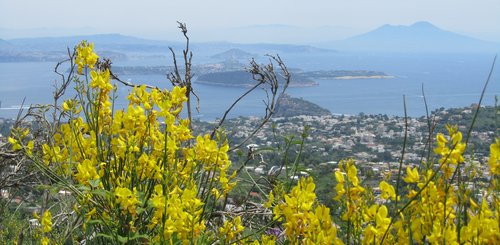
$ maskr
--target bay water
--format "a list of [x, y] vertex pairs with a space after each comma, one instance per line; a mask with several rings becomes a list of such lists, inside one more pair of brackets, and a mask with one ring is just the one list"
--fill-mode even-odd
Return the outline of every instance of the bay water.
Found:
[[[373, 114], [404, 115], [403, 94], [406, 98], [408, 116], [421, 116], [425, 114], [422, 90], [423, 86], [428, 104], [430, 110], [442, 107], [448, 108], [468, 106], [479, 101], [480, 95], [493, 62], [494, 54], [397, 54], [343, 53], [339, 52], [320, 54], [285, 54], [281, 56], [288, 67], [301, 69], [305, 71], [324, 70], [369, 70], [382, 71], [394, 77], [390, 79], [379, 79], [317, 80], [319, 86], [305, 87], [290, 87], [287, 92], [292, 96], [302, 98], [317, 104], [336, 114]], [[18, 63], [0, 63], [0, 118], [12, 118], [16, 116], [25, 97], [24, 106], [53, 103], [54, 82], [62, 79], [53, 72], [56, 62], [22, 62]], [[224, 87], [200, 84], [194, 82], [194, 89], [200, 99], [200, 109], [193, 117], [203, 120], [213, 120], [222, 116], [224, 112], [246, 89], [235, 87]], [[267, 94], [262, 90], [257, 90], [240, 102], [236, 108], [230, 113], [229, 117], [246, 116], [262, 116], [265, 112], [264, 100]], [[164, 74], [157, 75], [124, 75], [119, 78], [137, 84], [148, 84], [160, 87], [172, 87]], [[494, 105], [496, 95], [500, 95], [500, 66], [496, 65], [482, 104]], [[160, 61], [135, 61], [116, 62], [115, 65], [124, 66], [157, 65], [171, 65]], [[125, 98], [130, 88], [119, 85], [117, 107], [121, 108], [127, 106]], [[65, 98], [75, 95], [71, 88]]]

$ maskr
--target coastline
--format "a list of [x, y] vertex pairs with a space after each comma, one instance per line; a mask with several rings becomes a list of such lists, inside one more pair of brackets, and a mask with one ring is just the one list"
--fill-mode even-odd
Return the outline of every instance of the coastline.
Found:
[[[194, 83], [216, 86], [228, 87], [243, 88], [250, 88], [254, 86], [256, 84], [234, 84], [222, 83], [212, 82], [201, 80], [195, 80]], [[289, 87], [310, 87], [317, 86], [320, 84], [316, 82], [312, 83], [295, 83], [293, 82], [289, 84]]]
[[335, 77], [332, 79], [342, 80], [359, 79], [390, 79], [395, 78], [394, 76], [386, 75], [376, 75], [372, 76], [343, 76]]

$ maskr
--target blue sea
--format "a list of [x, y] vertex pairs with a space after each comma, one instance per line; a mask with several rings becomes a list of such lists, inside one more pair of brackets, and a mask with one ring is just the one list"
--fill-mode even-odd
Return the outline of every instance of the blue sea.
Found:
[[[468, 106], [479, 101], [480, 95], [493, 62], [494, 54], [388, 54], [340, 53], [310, 54], [285, 54], [281, 55], [288, 67], [309, 71], [318, 70], [369, 70], [382, 71], [395, 77], [387, 79], [318, 80], [319, 85], [311, 87], [289, 88], [288, 93], [295, 97], [303, 98], [330, 110], [333, 114], [377, 114], [404, 115], [403, 97], [405, 95], [408, 115], [413, 116], [423, 116], [425, 112], [422, 90], [423, 86], [427, 101], [430, 110], [442, 107], [448, 108]], [[24, 106], [53, 103], [54, 81], [60, 81], [60, 77], [54, 73], [55, 62], [26, 62], [22, 63], [0, 63], [0, 118], [12, 118], [16, 116], [25, 98]], [[194, 83], [194, 89], [200, 99], [200, 111], [195, 113], [195, 119], [212, 120], [222, 117], [223, 113], [239, 96], [245, 92], [244, 88], [221, 87]], [[230, 117], [260, 115], [264, 114], [264, 100], [267, 94], [262, 90], [257, 90], [247, 97], [231, 112]], [[120, 78], [136, 84], [145, 83], [161, 87], [171, 87], [165, 75], [128, 75]], [[500, 64], [496, 64], [483, 104], [494, 105], [496, 95], [500, 95]], [[134, 61], [118, 62], [114, 65], [126, 66], [143, 65], [167, 65], [164, 60], [150, 60], [146, 61]], [[122, 86], [118, 91], [117, 107], [123, 107], [127, 104], [124, 98], [130, 89]], [[75, 93], [70, 91], [66, 96], [70, 96]]]

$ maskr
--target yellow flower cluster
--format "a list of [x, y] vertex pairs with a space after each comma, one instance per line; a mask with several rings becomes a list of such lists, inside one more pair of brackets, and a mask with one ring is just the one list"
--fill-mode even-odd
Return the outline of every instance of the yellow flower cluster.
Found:
[[284, 201], [277, 202], [279, 203], [272, 209], [276, 219], [280, 220], [284, 220], [285, 234], [292, 244], [343, 244], [337, 237], [337, 229], [335, 225], [332, 221], [329, 208], [317, 203], [315, 191], [315, 185], [312, 178], [300, 178], [298, 185], [291, 189], [291, 193], [284, 195]]
[[[475, 210], [471, 210], [468, 214], [469, 219], [470, 219], [467, 225], [463, 227], [460, 231], [461, 236], [465, 244], [500, 244], [500, 231], [498, 210], [496, 215], [488, 206], [487, 202], [483, 201], [481, 204], [481, 207], [477, 207], [477, 204], [473, 204]], [[500, 206], [497, 201], [495, 209], [499, 210]]]
[[[343, 220], [358, 220], [362, 216], [360, 211], [363, 204], [363, 194], [365, 193], [365, 189], [360, 185], [354, 160], [347, 160], [339, 162], [339, 170], [334, 172], [335, 178], [337, 182], [336, 187], [335, 186], [337, 196], [333, 199], [337, 201], [345, 200], [344, 204], [346, 209], [342, 217]], [[360, 223], [352, 223], [358, 228], [360, 227]], [[347, 180], [346, 180], [344, 176], [347, 176]]]
[[420, 179], [420, 176], [417, 168], [410, 169], [412, 168], [408, 167], [407, 168], [406, 170], [407, 176], [402, 179], [407, 183], [418, 183]]
[[[14, 128], [11, 132], [12, 136], [8, 137], [8, 141], [11, 146], [13, 151], [18, 151], [22, 149], [23, 149], [22, 141], [27, 137], [29, 133], [29, 129]], [[34, 142], [31, 140], [23, 147], [26, 151], [26, 153], [30, 156], [32, 155], [32, 151], [34, 146]]]
[[[160, 243], [180, 241], [187, 242], [199, 239], [206, 229], [204, 217], [206, 202], [215, 201], [228, 194], [235, 185], [235, 174], [228, 174], [231, 163], [227, 154], [229, 147], [227, 143], [211, 139], [209, 135], [198, 136], [194, 142], [189, 125], [189, 120], [180, 118], [180, 113], [187, 99], [185, 87], [175, 87], [171, 90], [148, 89], [144, 86], [134, 87], [128, 96], [129, 104], [126, 109], [114, 110], [110, 96], [114, 86], [111, 82], [109, 70], [96, 70], [94, 66], [98, 56], [93, 52], [93, 45], [83, 42], [77, 47], [76, 63], [80, 74], [83, 67], [88, 67], [90, 76], [89, 84], [85, 83], [86, 79], [75, 79], [78, 88], [84, 92], [77, 100], [67, 100], [62, 105], [65, 116], [69, 117], [68, 122], [59, 126], [52, 142], [43, 145], [41, 158], [46, 166], [50, 167], [55, 173], [84, 187], [79, 201], [80, 209], [90, 211], [92, 215], [83, 214], [87, 223], [92, 219], [101, 219], [84, 225], [88, 227], [93, 224], [98, 231], [115, 227], [121, 237], [141, 237], [147, 234], [150, 242]], [[16, 142], [12, 139], [12, 144], [17, 148]]]
[[223, 225], [219, 228], [219, 233], [223, 236], [225, 237], [225, 242], [228, 243], [232, 241], [236, 236], [242, 232], [245, 228], [242, 224], [240, 215], [232, 220], [226, 220]]
[[[379, 182], [380, 196], [374, 196], [369, 188], [364, 188], [354, 160], [342, 160], [334, 174], [336, 182], [333, 210], [319, 203], [315, 192], [316, 186], [312, 177], [301, 178], [296, 185], [285, 189], [278, 181], [264, 206], [273, 216], [272, 223], [262, 224], [264, 219], [258, 221], [221, 212], [213, 213], [229, 196], [236, 184], [236, 170], [231, 174], [231, 162], [228, 157], [229, 145], [218, 133], [214, 139], [209, 135], [192, 136], [189, 119], [181, 119], [181, 110], [188, 99], [186, 87], [174, 87], [170, 90], [150, 89], [145, 86], [134, 87], [127, 97], [129, 103], [125, 109], [114, 108], [110, 94], [114, 89], [109, 70], [96, 70], [97, 55], [93, 50], [93, 45], [83, 41], [76, 48], [75, 64], [82, 79], [75, 78], [79, 97], [62, 102], [61, 118], [67, 119], [67, 123], [60, 123], [52, 137], [46, 144], [36, 144], [42, 149], [35, 156], [28, 130], [14, 129], [8, 140], [14, 151], [23, 151], [46, 172], [75, 193], [76, 203], [74, 208], [84, 230], [93, 232], [88, 243], [176, 244], [240, 243], [267, 244], [283, 243], [296, 244], [500, 244], [500, 203], [498, 199], [500, 171], [500, 139], [490, 145], [489, 176], [484, 176], [486, 188], [476, 190], [466, 186], [474, 184], [474, 175], [464, 176], [466, 166], [475, 171], [464, 155], [466, 146], [456, 126], [447, 126], [448, 135], [437, 134], [434, 152], [438, 158], [437, 163], [406, 168], [406, 174], [400, 172], [397, 180], [388, 178]], [[52, 214], [46, 210], [41, 217], [36, 216], [40, 223], [41, 244], [49, 244], [52, 230]], [[262, 234], [270, 224], [283, 232], [279, 235]], [[229, 218], [224, 221], [211, 219], [215, 216]], [[83, 68], [89, 68], [88, 73], [83, 74]]]
[[395, 188], [391, 185], [385, 181], [381, 181], [379, 185], [379, 187], [381, 191], [381, 198], [388, 200], [394, 200], [397, 198], [396, 195]]
[[44, 212], [41, 218], [42, 229], [44, 233], [50, 232], [52, 229], [52, 216], [50, 212], [48, 210]]
[[154, 208], [154, 213], [149, 228], [153, 230], [160, 228], [161, 232], [159, 235], [153, 238], [154, 243], [166, 240], [170, 240], [170, 241], [176, 237], [179, 238], [185, 242], [197, 239], [206, 228], [204, 223], [199, 221], [203, 211], [202, 207], [203, 203], [200, 199], [196, 197], [197, 191], [195, 187], [187, 188], [183, 190], [177, 187], [165, 196], [161, 185], [155, 185], [155, 192], [150, 200], [151, 204]]
[[88, 43], [85, 41], [83, 41], [77, 46], [76, 51], [76, 55], [75, 62], [77, 65], [78, 70], [78, 74], [82, 74], [83, 70], [83, 68], [87, 66], [90, 69], [94, 69], [94, 66], [98, 59], [99, 58], [96, 53], [93, 52], [93, 43]]
[[490, 149], [490, 157], [488, 161], [489, 169], [491, 174], [495, 176], [496, 176], [500, 175], [500, 140], [497, 138], [495, 142], [496, 143], [491, 144]]
[[[380, 244], [391, 222], [387, 206], [373, 203], [373, 197], [361, 184], [357, 175], [357, 169], [354, 160], [347, 160], [339, 162], [339, 169], [334, 172], [335, 178], [337, 182], [336, 186], [337, 196], [333, 199], [340, 203], [343, 212], [341, 219], [346, 226], [341, 235], [343, 241], [349, 244], [355, 243], [370, 244]], [[381, 192], [380, 198], [389, 201], [397, 199], [394, 187], [385, 181], [381, 181], [379, 185]], [[390, 234], [384, 241], [386, 243], [395, 243], [394, 237]]]
[[384, 234], [388, 228], [391, 220], [388, 216], [388, 208], [384, 205], [380, 205], [374, 204], [367, 209], [363, 213], [363, 219], [368, 225], [364, 228], [363, 235], [363, 244], [380, 244], [382, 238]]
[[39, 216], [35, 211], [34, 216], [37, 219], [41, 225], [40, 232], [41, 230], [42, 236], [42, 237], [40, 241], [42, 245], [48, 245], [50, 242], [50, 240], [47, 233], [51, 232], [52, 230], [53, 223], [52, 222], [52, 215], [50, 211], [48, 210], [46, 210], [42, 215], [42, 217]]
[[120, 204], [120, 208], [124, 211], [128, 211], [129, 214], [134, 215], [136, 214], [136, 207], [140, 202], [137, 198], [137, 191], [134, 187], [134, 189], [133, 193], [130, 189], [122, 187], [117, 187], [114, 192], [116, 198], [116, 202]]
[[[446, 233], [456, 233], [456, 229], [454, 222], [450, 222], [455, 218], [456, 214], [455, 210], [456, 206], [456, 196], [445, 192], [446, 188], [443, 182], [436, 183], [430, 178], [434, 175], [432, 170], [428, 170], [423, 179], [417, 183], [418, 190], [420, 193], [416, 201], [412, 202], [407, 214], [411, 218], [411, 222], [409, 228], [412, 232], [412, 238], [419, 243], [424, 242], [426, 237], [432, 242], [442, 243], [446, 237], [446, 243], [451, 243], [454, 241], [453, 236], [446, 235]], [[417, 190], [411, 190], [409, 195], [414, 195]]]
[[466, 148], [466, 144], [462, 142], [462, 134], [458, 130], [457, 126], [446, 125], [446, 130], [447, 128], [449, 134], [450, 140], [447, 139], [443, 134], [439, 133], [437, 136], [437, 146], [434, 150], [435, 153], [441, 156], [439, 163], [441, 164], [446, 178], [450, 178], [454, 170], [456, 165], [464, 162], [463, 154]]

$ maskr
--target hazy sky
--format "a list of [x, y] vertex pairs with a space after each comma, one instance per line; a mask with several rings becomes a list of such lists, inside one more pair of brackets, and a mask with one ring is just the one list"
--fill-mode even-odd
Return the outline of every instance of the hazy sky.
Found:
[[[187, 23], [190, 30], [199, 39], [230, 39], [230, 31], [242, 27], [250, 27], [254, 31], [256, 25], [282, 25], [300, 27], [296, 30], [315, 30], [318, 36], [322, 30], [334, 31], [339, 39], [370, 30], [384, 24], [407, 25], [417, 21], [426, 20], [444, 29], [488, 40], [500, 41], [500, 0], [340, 0], [245, 0], [134, 0], [89, 0], [85, 1], [59, 0], [0, 0], [0, 28], [18, 31], [0, 31], [0, 38], [10, 38], [18, 36], [44, 36], [83, 33], [119, 33], [154, 38], [168, 39], [176, 29], [176, 19]], [[262, 42], [267, 41], [265, 37], [259, 37]]]

